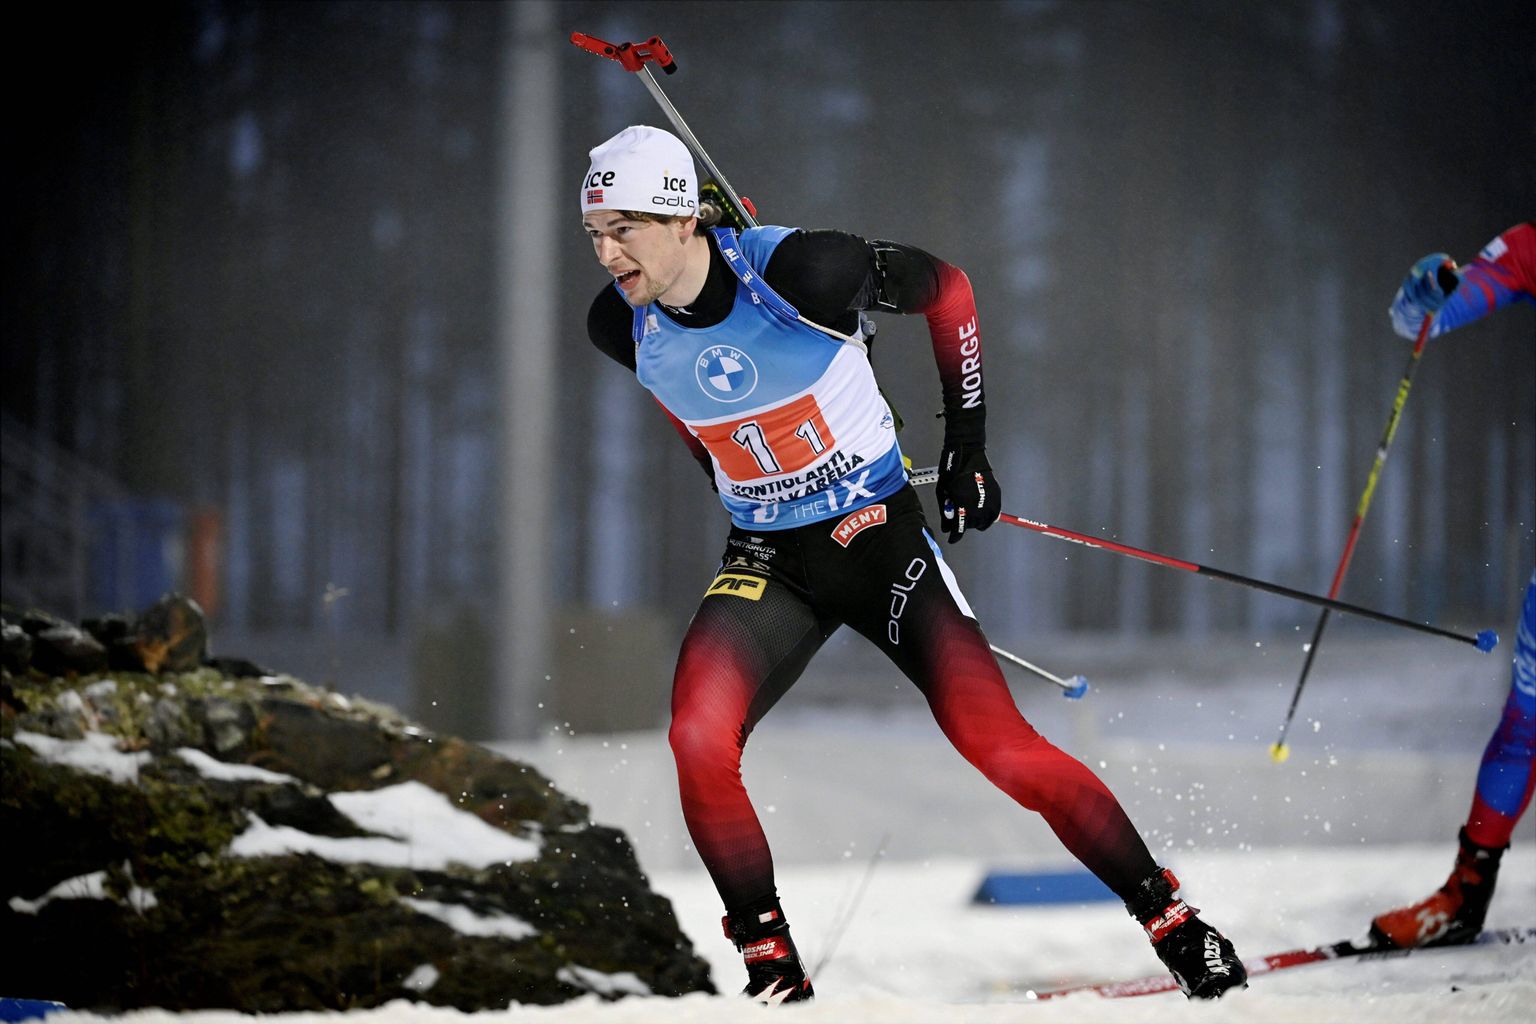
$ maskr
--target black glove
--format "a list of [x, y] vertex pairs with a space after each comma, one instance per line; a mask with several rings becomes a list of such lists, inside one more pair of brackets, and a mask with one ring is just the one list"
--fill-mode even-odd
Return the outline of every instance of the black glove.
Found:
[[957, 543], [968, 530], [985, 530], [997, 520], [1001, 510], [1001, 489], [987, 460], [984, 447], [956, 444], [946, 440], [940, 459], [935, 491], [942, 518], [941, 528], [947, 535], [949, 544]]

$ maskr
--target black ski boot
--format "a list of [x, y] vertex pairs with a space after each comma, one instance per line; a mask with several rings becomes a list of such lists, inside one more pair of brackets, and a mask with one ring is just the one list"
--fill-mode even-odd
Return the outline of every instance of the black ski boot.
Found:
[[1163, 869], [1141, 883], [1135, 898], [1126, 904], [1130, 913], [1143, 925], [1157, 955], [1189, 999], [1216, 999], [1234, 988], [1247, 988], [1247, 972], [1229, 940], [1198, 917], [1199, 909], [1190, 907], [1178, 895], [1179, 882], [1170, 870]]
[[741, 994], [758, 1002], [772, 1005], [789, 1002], [808, 1001], [815, 997], [812, 985], [790, 935], [789, 928], [777, 899], [769, 899], [721, 918], [725, 934], [743, 954], [749, 980]]
[[1420, 902], [1384, 913], [1373, 919], [1370, 930], [1372, 942], [1388, 948], [1403, 948], [1457, 945], [1472, 942], [1481, 931], [1496, 883], [1500, 861], [1505, 848], [1484, 847], [1470, 841], [1464, 827], [1459, 834], [1459, 852], [1450, 876], [1441, 888]]

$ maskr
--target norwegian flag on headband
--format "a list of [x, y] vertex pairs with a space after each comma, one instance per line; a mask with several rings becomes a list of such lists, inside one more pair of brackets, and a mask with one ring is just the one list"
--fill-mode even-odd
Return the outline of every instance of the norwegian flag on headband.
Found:
[[588, 189], [586, 193], [586, 203], [589, 205], [595, 205], [603, 203], [603, 189], [598, 188]]

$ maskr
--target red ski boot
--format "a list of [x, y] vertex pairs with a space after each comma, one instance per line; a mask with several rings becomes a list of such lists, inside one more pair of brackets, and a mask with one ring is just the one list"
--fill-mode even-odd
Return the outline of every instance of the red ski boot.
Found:
[[1481, 931], [1495, 886], [1500, 860], [1506, 847], [1498, 848], [1483, 847], [1471, 841], [1463, 827], [1459, 835], [1460, 850], [1450, 876], [1441, 888], [1423, 901], [1378, 915], [1371, 923], [1371, 938], [1379, 945], [1395, 948], [1459, 945], [1472, 942]]

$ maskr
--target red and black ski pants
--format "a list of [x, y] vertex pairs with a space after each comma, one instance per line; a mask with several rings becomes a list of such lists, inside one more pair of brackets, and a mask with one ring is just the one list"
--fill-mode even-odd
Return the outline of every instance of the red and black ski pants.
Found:
[[728, 910], [777, 896], [769, 847], [740, 775], [743, 748], [754, 727], [795, 682], [813, 655], [840, 625], [847, 624], [881, 649], [924, 695], [941, 730], [966, 759], [1019, 804], [1042, 815], [1068, 850], [1124, 899], [1158, 868], [1119, 802], [1092, 771], [1045, 740], [1019, 713], [988, 644], [929, 533], [916, 492], [908, 488], [837, 520], [784, 530], [752, 533], [733, 527], [722, 564], [687, 631], [674, 678], [670, 740], [678, 768], [682, 807], [689, 832]]

